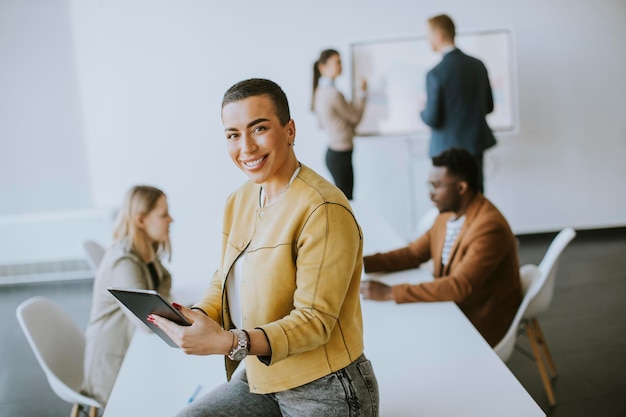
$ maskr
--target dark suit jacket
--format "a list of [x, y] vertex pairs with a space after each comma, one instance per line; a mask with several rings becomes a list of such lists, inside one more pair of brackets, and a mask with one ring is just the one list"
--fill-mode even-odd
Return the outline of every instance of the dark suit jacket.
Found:
[[503, 337], [511, 323], [521, 302], [522, 296], [516, 240], [506, 220], [496, 207], [480, 194], [475, 197], [465, 214], [466, 218], [458, 237], [452, 248], [448, 264], [441, 266], [442, 251], [446, 232], [446, 223], [453, 213], [440, 214], [429, 231], [406, 247], [388, 252], [363, 257], [365, 272], [389, 272], [415, 268], [432, 258], [434, 262], [434, 281], [411, 285], [405, 284], [392, 286], [394, 298], [397, 303], [424, 301], [454, 301], [491, 346], [495, 346]]
[[438, 155], [442, 152], [453, 147], [460, 147], [466, 149], [475, 156], [479, 156], [487, 149], [495, 145], [496, 141], [493, 134], [486, 121], [485, 116], [493, 111], [493, 98], [486, 68], [481, 61], [465, 54], [457, 48], [444, 55], [440, 63], [427, 73], [426, 83], [427, 95], [426, 107], [420, 114], [424, 123], [431, 127], [432, 133], [429, 152], [431, 157]]

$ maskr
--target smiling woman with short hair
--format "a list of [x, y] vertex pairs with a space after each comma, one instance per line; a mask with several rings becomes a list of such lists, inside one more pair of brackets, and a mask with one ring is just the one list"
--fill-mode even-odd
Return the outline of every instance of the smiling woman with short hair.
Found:
[[[296, 136], [296, 125], [290, 116], [286, 95], [276, 83], [263, 79], [249, 79], [233, 85], [223, 96], [222, 117], [228, 152], [234, 164], [248, 176], [249, 180], [227, 198], [224, 215], [221, 262], [203, 298], [190, 309], [176, 306], [193, 324], [187, 327], [179, 326], [159, 316], [151, 315], [150, 319], [172, 338], [187, 354], [219, 354], [226, 356], [228, 382], [218, 387], [183, 410], [178, 416], [378, 416], [378, 387], [371, 363], [363, 353], [363, 331], [359, 289], [362, 266], [362, 233], [345, 195], [336, 187], [297, 160], [293, 147]], [[241, 360], [245, 360], [245, 366], [235, 371]]]

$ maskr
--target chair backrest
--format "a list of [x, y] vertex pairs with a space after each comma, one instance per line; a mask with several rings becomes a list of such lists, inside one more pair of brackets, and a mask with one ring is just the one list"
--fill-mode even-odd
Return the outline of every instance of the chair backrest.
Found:
[[576, 235], [575, 230], [570, 227], [566, 227], [559, 232], [552, 241], [538, 267], [541, 275], [538, 283], [533, 287], [532, 291], [531, 300], [523, 318], [531, 318], [536, 317], [545, 311], [550, 304], [553, 297], [557, 271], [561, 254], [568, 244], [573, 240]]
[[425, 213], [420, 218], [417, 223], [413, 238], [416, 239], [420, 237], [430, 229], [434, 223], [435, 220], [440, 213], [436, 207], [432, 207]]
[[83, 247], [87, 255], [87, 259], [89, 263], [92, 270], [96, 272], [103, 257], [105, 252], [105, 248], [96, 242], [91, 240], [86, 240], [88, 241], [83, 242]]
[[40, 296], [35, 296], [21, 303], [16, 310], [17, 319], [38, 362], [44, 372], [53, 391], [62, 399], [72, 404], [77, 403], [100, 408], [99, 403], [95, 400], [79, 393], [83, 378], [83, 365], [85, 345], [85, 338], [83, 333], [77, 326], [69, 315], [51, 300]]
[[493, 348], [499, 357], [505, 362], [510, 359], [516, 343], [518, 333], [518, 329], [531, 300], [532, 291], [540, 279], [541, 275], [539, 268], [533, 264], [527, 264], [520, 267], [520, 276], [522, 283], [522, 287], [523, 297], [517, 312], [506, 333], [502, 340]]

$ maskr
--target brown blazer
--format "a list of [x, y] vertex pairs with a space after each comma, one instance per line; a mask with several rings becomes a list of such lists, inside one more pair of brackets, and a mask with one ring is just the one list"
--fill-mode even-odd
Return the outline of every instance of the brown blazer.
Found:
[[397, 303], [424, 301], [454, 301], [491, 346], [495, 346], [505, 334], [521, 302], [522, 296], [519, 272], [519, 262], [516, 239], [504, 217], [492, 203], [480, 194], [474, 198], [465, 214], [466, 218], [459, 235], [451, 251], [448, 265], [442, 267], [441, 260], [447, 222], [453, 214], [444, 212], [437, 217], [431, 229], [422, 236], [405, 247], [385, 253], [380, 253], [364, 257], [365, 272], [389, 272], [415, 268], [424, 262], [433, 259], [435, 280], [415, 285], [403, 284], [392, 286], [394, 298]]

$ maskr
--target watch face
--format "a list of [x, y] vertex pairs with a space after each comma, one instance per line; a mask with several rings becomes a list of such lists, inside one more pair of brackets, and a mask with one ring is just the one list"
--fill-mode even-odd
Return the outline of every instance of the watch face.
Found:
[[237, 347], [232, 351], [228, 355], [230, 359], [236, 361], [240, 361], [245, 358], [248, 354], [249, 346], [249, 337], [246, 331], [239, 330], [229, 330], [236, 335], [237, 339]]
[[248, 353], [247, 349], [243, 348], [239, 349], [238, 349], [234, 352], [233, 353], [231, 359], [235, 361], [240, 361], [244, 359], [247, 355]]

